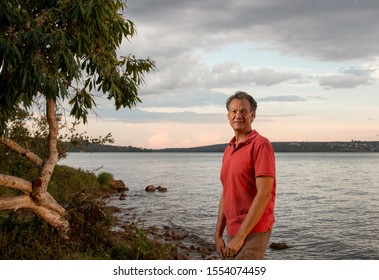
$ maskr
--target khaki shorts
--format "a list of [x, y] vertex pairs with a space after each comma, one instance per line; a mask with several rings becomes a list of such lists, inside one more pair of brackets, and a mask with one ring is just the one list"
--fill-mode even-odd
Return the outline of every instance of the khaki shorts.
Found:
[[[234, 258], [229, 258], [227, 259], [240, 260], [263, 260], [265, 255], [266, 249], [267, 249], [271, 233], [271, 229], [269, 232], [264, 232], [252, 233], [248, 235], [243, 246], [238, 253]], [[233, 235], [228, 237], [228, 242], [233, 239]]]

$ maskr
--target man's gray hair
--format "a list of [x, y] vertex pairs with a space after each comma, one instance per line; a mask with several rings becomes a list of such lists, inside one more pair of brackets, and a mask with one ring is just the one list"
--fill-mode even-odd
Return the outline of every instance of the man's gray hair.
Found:
[[229, 110], [229, 106], [232, 100], [235, 99], [244, 100], [244, 99], [248, 100], [249, 104], [250, 104], [251, 110], [255, 114], [257, 107], [257, 103], [252, 96], [245, 92], [241, 91], [237, 91], [236, 93], [228, 98], [226, 102], [226, 106], [227, 110]]

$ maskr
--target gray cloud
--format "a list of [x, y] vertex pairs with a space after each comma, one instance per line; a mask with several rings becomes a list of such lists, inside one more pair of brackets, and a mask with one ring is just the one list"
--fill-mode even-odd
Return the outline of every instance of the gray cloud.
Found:
[[193, 112], [177, 112], [173, 113], [165, 112], [150, 112], [142, 111], [141, 109], [135, 108], [132, 110], [126, 109], [122, 109], [118, 111], [114, 111], [114, 109], [110, 108], [109, 109], [103, 108], [101, 114], [107, 114], [107, 121], [125, 121], [129, 123], [150, 123], [148, 122], [157, 123], [175, 122], [184, 123], [201, 123], [205, 124], [222, 123], [226, 122], [226, 110], [224, 114], [197, 114]]
[[329, 99], [324, 97], [318, 96], [309, 96], [308, 99], [323, 100], [327, 100]]
[[[375, 28], [379, 23], [379, 2], [371, 0], [348, 1], [344, 0], [325, 1], [305, 0], [254, 0], [250, 1], [240, 0], [233, 1], [219, 0], [200, 1], [196, 0], [179, 1], [175, 0], [128, 0], [127, 17], [135, 22], [139, 34], [131, 42], [125, 41], [120, 52], [124, 55], [131, 53], [141, 56], [151, 56], [157, 63], [157, 71], [148, 75], [146, 80], [148, 86], [142, 88], [141, 93], [145, 95], [154, 95], [174, 92], [179, 95], [187, 91], [211, 90], [215, 88], [232, 88], [252, 85], [263, 86], [271, 86], [290, 81], [301, 82], [302, 78], [300, 74], [289, 71], [279, 71], [263, 66], [257, 69], [245, 69], [236, 62], [226, 60], [210, 69], [203, 60], [205, 59], [195, 52], [200, 49], [215, 50], [236, 42], [246, 42], [258, 48], [273, 49], [283, 54], [329, 61], [336, 61], [377, 56], [379, 52], [379, 34]], [[355, 68], [346, 68], [341, 70], [341, 74], [319, 77], [319, 85], [328, 88], [351, 88], [369, 84], [368, 70]]]
[[327, 75], [318, 77], [319, 82], [320, 86], [328, 88], [355, 88], [362, 85], [368, 85], [375, 81], [372, 77], [373, 73], [374, 75], [374, 70], [372, 69], [353, 67], [346, 68], [340, 69], [339, 73], [332, 75]]
[[354, 67], [350, 67], [348, 68], [340, 70], [342, 71], [340, 72], [349, 75], [351, 75], [365, 77], [369, 77], [372, 73], [373, 71], [369, 69], [365, 69]]
[[[195, 53], [198, 49], [215, 50], [236, 42], [246, 42], [258, 48], [273, 49], [279, 53], [328, 61], [337, 61], [371, 57], [379, 55], [379, 34], [376, 30], [379, 20], [379, 2], [371, 0], [348, 1], [344, 0], [325, 1], [305, 0], [253, 0], [249, 1], [243, 0], [228, 1], [224, 0], [209, 0], [205, 1], [191, 0], [184, 1], [170, 0], [128, 0], [127, 17], [134, 21], [137, 27], [138, 35], [129, 42], [125, 41], [120, 52], [124, 55], [131, 53], [141, 56], [151, 56], [157, 63], [157, 71], [147, 76], [147, 86], [141, 89], [142, 94], [159, 94], [173, 91], [179, 94], [185, 91], [191, 91], [195, 89], [209, 89], [221, 87], [241, 87], [251, 85], [270, 86], [293, 80], [300, 82], [302, 78], [300, 74], [287, 71], [280, 72], [263, 66], [257, 69], [243, 69], [238, 63], [225, 59], [223, 63], [216, 65], [211, 69], [204, 63], [204, 58]], [[365, 69], [347, 68], [341, 71], [342, 75], [319, 77], [319, 84], [324, 87], [337, 88], [350, 88], [370, 83]]]
[[301, 75], [296, 73], [286, 72], [279, 72], [271, 69], [263, 68], [255, 70], [251, 69], [244, 70], [243, 68], [236, 63], [231, 62], [226, 62], [214, 66], [210, 75], [208, 81], [213, 81], [213, 85], [216, 86], [233, 87], [241, 85], [249, 85], [251, 84], [267, 86], [278, 84], [295, 79], [300, 79]]
[[[142, 105], [141, 103], [138, 107], [142, 108], [147, 107], [175, 107], [177, 108], [195, 106], [220, 105], [224, 106], [226, 99], [226, 95], [222, 93], [214, 92], [207, 90], [192, 89], [188, 91], [182, 92], [173, 90], [173, 91], [165, 94], [157, 95], [150, 94], [148, 95], [141, 95]], [[234, 93], [231, 91], [230, 95]]]
[[216, 65], [211, 69], [201, 61], [197, 55], [188, 55], [186, 59], [181, 55], [175, 60], [167, 59], [173, 63], [166, 66], [167, 61], [156, 73], [149, 74], [146, 80], [149, 87], [142, 92], [145, 94], [153, 94], [166, 93], [170, 90], [180, 94], [180, 91], [191, 90], [195, 88], [200, 89], [208, 89], [224, 87], [236, 88], [237, 87], [243, 87], [248, 85], [269, 86], [295, 80], [299, 80], [302, 78], [301, 74], [292, 72], [278, 71], [266, 68], [254, 69], [243, 69], [238, 63], [231, 61], [225, 61]]
[[339, 74], [337, 75], [333, 75], [323, 76], [319, 78], [319, 85], [328, 88], [355, 88], [361, 85], [366, 85], [370, 84], [371, 80], [369, 77], [365, 76], [347, 75], [343, 74]]
[[265, 102], [303, 102], [307, 100], [303, 98], [298, 96], [292, 95], [287, 95], [285, 96], [268, 96], [263, 98], [259, 98], [258, 101]]
[[257, 44], [271, 45], [282, 52], [324, 60], [333, 61], [376, 56], [379, 52], [379, 34], [376, 30], [379, 22], [379, 2], [372, 0], [360, 0], [350, 1], [342, 0], [326, 1], [304, 0], [270, 0], [262, 1], [258, 0], [246, 1], [209, 0], [205, 1], [191, 0], [184, 1], [170, 0], [129, 0], [128, 4], [129, 8], [127, 13], [148, 36], [150, 44], [139, 47], [151, 48], [155, 53], [172, 54], [184, 48], [216, 48], [220, 45], [242, 40]]

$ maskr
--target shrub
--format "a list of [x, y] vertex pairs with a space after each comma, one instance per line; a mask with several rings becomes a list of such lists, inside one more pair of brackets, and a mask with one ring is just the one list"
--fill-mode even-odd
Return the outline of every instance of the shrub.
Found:
[[105, 186], [109, 186], [114, 178], [112, 174], [105, 172], [100, 173], [97, 177], [98, 181], [100, 184], [101, 185]]

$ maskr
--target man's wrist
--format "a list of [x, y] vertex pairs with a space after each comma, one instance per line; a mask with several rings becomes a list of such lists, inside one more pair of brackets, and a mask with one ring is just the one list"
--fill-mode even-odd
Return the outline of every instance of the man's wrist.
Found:
[[221, 234], [219, 233], [215, 233], [214, 236], [215, 241], [217, 239], [222, 238], [222, 232]]

